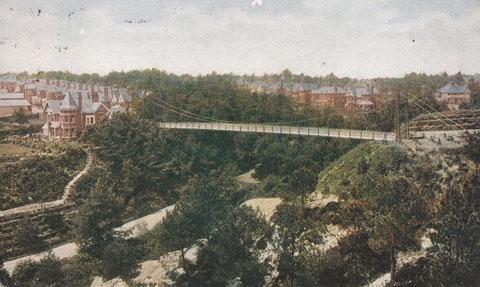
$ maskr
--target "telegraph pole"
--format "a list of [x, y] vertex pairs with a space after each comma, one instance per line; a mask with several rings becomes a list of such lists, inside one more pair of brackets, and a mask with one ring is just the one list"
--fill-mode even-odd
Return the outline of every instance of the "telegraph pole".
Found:
[[406, 122], [405, 133], [406, 131], [405, 138], [408, 139], [409, 139], [410, 134], [409, 121], [409, 116], [408, 105], [409, 101], [408, 97], [405, 97], [405, 110]]
[[395, 103], [395, 110], [396, 108], [395, 117], [395, 123], [396, 137], [396, 141], [400, 143], [402, 142], [400, 127], [400, 93], [397, 93]]

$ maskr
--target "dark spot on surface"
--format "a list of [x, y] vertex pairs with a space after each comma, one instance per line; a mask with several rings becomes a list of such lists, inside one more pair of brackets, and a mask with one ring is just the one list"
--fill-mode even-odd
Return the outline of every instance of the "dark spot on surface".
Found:
[[415, 40], [415, 39], [413, 39], [412, 41], [414, 44]]
[[40, 16], [41, 12], [42, 12], [41, 9], [38, 9], [37, 14], [37, 16]]
[[125, 23], [127, 23], [131, 24], [133, 22], [130, 20], [124, 20]]
[[68, 15], [69, 19], [74, 13], [74, 11], [73, 11], [69, 13]]
[[68, 49], [68, 46], [64, 47], [60, 46], [55, 46], [55, 48], [57, 51], [59, 53]]
[[322, 65], [326, 65], [326, 63], [324, 62], [322, 62]]

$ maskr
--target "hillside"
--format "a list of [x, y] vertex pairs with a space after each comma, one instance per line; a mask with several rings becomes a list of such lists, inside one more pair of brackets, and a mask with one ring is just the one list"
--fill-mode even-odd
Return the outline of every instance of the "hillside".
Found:
[[386, 163], [392, 160], [385, 155], [390, 153], [389, 151], [399, 150], [392, 144], [387, 144], [375, 142], [364, 142], [353, 149], [325, 168], [319, 175], [316, 191], [325, 195], [331, 194], [338, 195], [351, 183], [356, 181], [360, 176], [360, 165], [365, 164], [369, 166], [369, 168], [378, 169], [382, 168]]

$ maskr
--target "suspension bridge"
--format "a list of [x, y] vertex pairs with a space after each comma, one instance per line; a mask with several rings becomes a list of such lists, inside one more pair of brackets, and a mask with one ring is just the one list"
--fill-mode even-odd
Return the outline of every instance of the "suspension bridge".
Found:
[[[394, 132], [388, 132], [368, 130], [343, 129], [323, 127], [301, 126], [295, 126], [283, 123], [279, 124], [261, 123], [243, 123], [224, 121], [199, 115], [172, 105], [158, 98], [154, 100], [147, 97], [144, 99], [158, 106], [167, 111], [195, 120], [196, 121], [172, 122], [159, 122], [158, 127], [166, 129], [193, 130], [228, 131], [233, 132], [252, 133], [275, 134], [322, 137], [365, 140], [382, 141], [391, 142], [396, 141], [401, 142], [403, 138], [408, 138], [413, 134], [417, 133], [418, 125], [413, 125], [411, 129], [407, 109], [406, 116], [407, 120], [406, 124], [400, 125], [400, 110], [399, 108], [402, 97], [406, 104], [411, 103], [426, 113], [425, 115], [435, 122], [438, 131], [445, 130], [462, 130], [466, 131], [467, 129], [457, 117], [439, 111], [423, 100], [416, 96], [409, 94], [399, 93], [395, 101], [397, 110], [395, 115], [396, 127]], [[301, 122], [310, 121], [308, 119]]]
[[363, 130], [339, 129], [312, 127], [305, 127], [278, 125], [261, 124], [239, 123], [202, 122], [159, 122], [159, 127], [167, 129], [207, 130], [241, 132], [253, 133], [276, 134], [324, 137], [367, 140], [384, 141], [396, 141], [396, 133]]

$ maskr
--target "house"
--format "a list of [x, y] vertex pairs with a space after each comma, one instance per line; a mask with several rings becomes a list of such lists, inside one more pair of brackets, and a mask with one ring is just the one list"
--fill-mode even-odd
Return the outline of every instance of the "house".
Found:
[[347, 110], [353, 110], [368, 111], [380, 108], [383, 103], [384, 99], [383, 97], [376, 88], [372, 86], [366, 87], [353, 87], [349, 89], [346, 93], [346, 97], [345, 108]]
[[310, 105], [312, 101], [312, 91], [319, 89], [317, 88], [319, 87], [315, 84], [309, 83], [302, 83], [298, 84], [294, 84], [291, 90], [291, 95], [298, 103], [306, 105]]
[[470, 100], [470, 91], [467, 85], [458, 85], [454, 83], [449, 83], [436, 91], [434, 95], [435, 99], [440, 103], [446, 103], [450, 110], [459, 110], [460, 104], [464, 103], [468, 103]]
[[0, 93], [0, 116], [6, 116], [14, 114], [15, 112], [22, 111], [27, 114], [31, 114], [32, 110], [30, 103], [24, 98], [22, 93]]
[[60, 100], [53, 99], [47, 100], [43, 110], [43, 114], [46, 115], [46, 122], [42, 128], [44, 135], [53, 138], [62, 138], [67, 139], [79, 136], [81, 133], [87, 126], [92, 125], [106, 118], [108, 113], [108, 108], [102, 103], [92, 101], [90, 91], [88, 90], [75, 90], [75, 92], [70, 91]]
[[346, 102], [346, 93], [344, 88], [335, 86], [335, 87], [328, 86], [326, 87], [322, 87], [311, 92], [311, 104], [316, 107], [323, 108], [328, 107], [339, 108], [343, 108]]
[[9, 75], [9, 74], [0, 77], [0, 89], [4, 89], [8, 92], [14, 92], [16, 88], [17, 84], [17, 77], [14, 75]]

